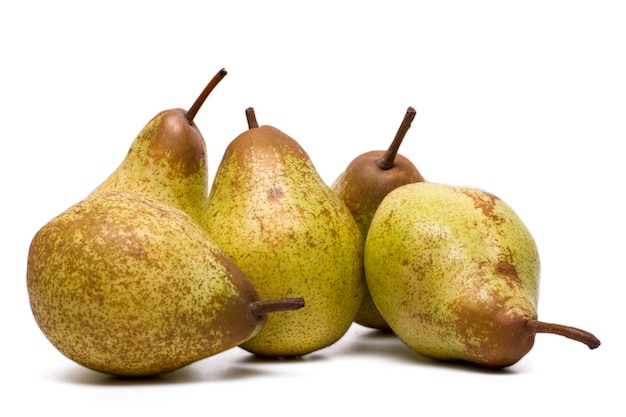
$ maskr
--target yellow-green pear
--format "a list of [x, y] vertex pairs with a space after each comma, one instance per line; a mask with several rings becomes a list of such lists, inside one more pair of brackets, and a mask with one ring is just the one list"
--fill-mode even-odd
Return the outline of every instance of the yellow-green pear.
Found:
[[302, 299], [262, 301], [249, 279], [192, 218], [178, 209], [140, 194], [116, 191], [111, 191], [77, 203], [42, 227], [33, 238], [28, 256], [27, 273], [27, 286], [32, 312], [39, 327], [52, 344], [65, 356], [90, 369], [121, 376], [147, 376], [171, 371], [238, 345], [258, 332], [266, 322], [268, 312], [294, 309], [302, 306]]
[[536, 333], [556, 333], [584, 343], [593, 349], [601, 344], [595, 336], [580, 329], [538, 321], [537, 311], [540, 271], [539, 254], [534, 240], [526, 226], [512, 208], [491, 193], [475, 188], [423, 182], [405, 185], [392, 191], [383, 199], [372, 220], [365, 244], [365, 266], [367, 283], [375, 304], [396, 335], [415, 351], [425, 356], [441, 360], [469, 362], [492, 368], [503, 368], [516, 363], [532, 348]]
[[362, 261], [364, 240], [348, 209], [323, 181], [306, 152], [293, 138], [271, 126], [258, 126], [254, 112], [251, 108], [246, 111], [249, 128], [228, 145], [213, 181], [203, 222], [204, 227], [215, 240], [235, 261], [255, 285], [262, 298], [291, 297], [296, 295], [306, 300], [306, 306], [297, 312], [272, 314], [266, 325], [258, 334], [241, 345], [243, 349], [261, 356], [284, 357], [304, 355], [328, 346], [340, 339], [349, 328], [362, 301], [365, 286]]
[[[410, 159], [398, 153], [399, 148], [416, 114], [415, 108], [409, 107], [392, 143], [386, 151], [380, 150], [368, 151], [354, 158], [332, 184], [331, 188], [347, 206], [355, 219], [361, 232], [365, 238], [376, 209], [384, 197], [392, 190], [402, 185], [424, 181], [423, 177]], [[373, 303], [371, 296], [367, 289], [361, 306], [355, 318], [355, 322], [364, 326], [386, 331], [391, 329]]]
[[110, 190], [130, 191], [140, 193], [171, 205], [185, 212], [199, 221], [205, 206], [208, 193], [208, 169], [206, 143], [194, 120], [195, 115], [210, 93], [221, 80], [226, 76], [227, 72], [223, 68], [212, 79], [188, 111], [180, 108], [171, 109], [160, 112], [145, 125], [131, 145], [127, 154], [121, 163], [89, 196], [94, 196]]

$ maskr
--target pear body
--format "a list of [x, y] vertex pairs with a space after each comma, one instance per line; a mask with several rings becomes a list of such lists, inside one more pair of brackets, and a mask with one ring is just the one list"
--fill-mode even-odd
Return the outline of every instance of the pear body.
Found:
[[274, 127], [262, 126], [249, 129], [233, 140], [226, 149], [211, 188], [203, 225], [216, 242], [229, 254], [252, 281], [262, 297], [304, 297], [307, 306], [298, 311], [287, 314], [275, 313], [270, 316], [266, 325], [257, 335], [242, 344], [242, 348], [260, 356], [277, 357], [303, 355], [330, 345], [338, 340], [347, 331], [362, 300], [365, 285], [362, 263], [363, 238], [347, 208], [322, 180], [305, 151], [295, 140]]
[[372, 221], [365, 244], [365, 267], [368, 286], [375, 304], [396, 335], [414, 350], [425, 356], [442, 360], [471, 362], [488, 367], [499, 368], [513, 365], [533, 347], [534, 333], [525, 324], [530, 320], [536, 320], [540, 269], [538, 252], [531, 234], [516, 213], [498, 197], [479, 189], [423, 182], [403, 186], [389, 193], [381, 203]]
[[136, 192], [174, 206], [199, 221], [205, 206], [208, 193], [208, 166], [205, 140], [194, 122], [187, 119], [187, 112], [182, 109], [171, 109], [160, 112], [145, 125], [131, 145], [127, 154], [119, 166], [94, 190], [90, 193], [89, 197], [113, 190]]
[[267, 321], [265, 316], [258, 318], [251, 313], [249, 304], [259, 300], [259, 295], [245, 275], [190, 216], [168, 205], [139, 194], [124, 192], [108, 192], [77, 203], [42, 227], [33, 238], [28, 256], [27, 285], [31, 308], [36, 321], [47, 338], [65, 356], [86, 367], [105, 373], [126, 376], [148, 376], [170, 371], [235, 346], [250, 337]]
[[[401, 154], [396, 154], [393, 166], [388, 169], [381, 169], [376, 162], [384, 155], [386, 151], [378, 150], [364, 153], [355, 158], [337, 178], [330, 187], [347, 206], [354, 218], [364, 238], [365, 238], [375, 212], [383, 198], [391, 191], [403, 185], [418, 182], [423, 182], [424, 178], [412, 162]], [[355, 322], [364, 326], [381, 330], [391, 330], [389, 326], [376, 307], [367, 288], [363, 302], [355, 318]]]

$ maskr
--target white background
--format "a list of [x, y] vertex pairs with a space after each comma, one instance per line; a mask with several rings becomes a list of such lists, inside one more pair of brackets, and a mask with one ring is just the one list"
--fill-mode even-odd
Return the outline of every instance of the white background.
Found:
[[[58, 2], [3, 2], [0, 8], [0, 82], [2, 211], [0, 217], [2, 268], [0, 283], [1, 354], [3, 378], [0, 408], [20, 410], [7, 415], [135, 415], [244, 415], [386, 414], [439, 415], [454, 411], [474, 415], [527, 415], [539, 413], [623, 415], [624, 338], [624, 155], [626, 95], [626, 9], [622, 1], [320, 1], [310, 2], [244, 1]], [[430, 181], [477, 186], [495, 193], [515, 208], [536, 238], [543, 262], [539, 318], [592, 330], [603, 342], [596, 351], [558, 336], [538, 335], [534, 349], [516, 365], [498, 373], [423, 359], [395, 339], [355, 326], [336, 345], [293, 361], [258, 361], [238, 347], [167, 375], [144, 381], [121, 380], [87, 370], [62, 357], [41, 334], [30, 314], [25, 284], [27, 248], [33, 235], [46, 222], [85, 196], [118, 165], [141, 127], [159, 111], [174, 107], [188, 108], [211, 77], [223, 66], [229, 71], [195, 118], [207, 142], [211, 179], [229, 141], [246, 129], [244, 108], [254, 106], [260, 124], [271, 124], [299, 141], [329, 184], [354, 157], [365, 151], [387, 147], [409, 105], [418, 113], [401, 149]]]

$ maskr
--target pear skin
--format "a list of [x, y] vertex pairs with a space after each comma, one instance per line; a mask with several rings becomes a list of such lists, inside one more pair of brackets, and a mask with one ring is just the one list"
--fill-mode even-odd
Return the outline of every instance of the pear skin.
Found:
[[[27, 286], [32, 312], [39, 327], [52, 344], [64, 355], [85, 367], [105, 373], [124, 376], [148, 376], [171, 371], [238, 345], [258, 332], [267, 321], [268, 309], [247, 277], [192, 218], [178, 209], [136, 193], [111, 191], [79, 202], [43, 226], [33, 238], [28, 255]], [[273, 308], [282, 311], [297, 307], [297, 303], [287, 302], [287, 306]]]
[[137, 192], [171, 205], [185, 212], [199, 221], [204, 210], [208, 193], [208, 169], [206, 143], [194, 120], [195, 115], [209, 94], [225, 75], [226, 71], [222, 69], [214, 77], [188, 111], [180, 108], [171, 109], [160, 112], [145, 125], [131, 145], [127, 154], [121, 163], [102, 184], [90, 193], [89, 197], [113, 190]]
[[533, 237], [513, 209], [496, 196], [479, 189], [423, 182], [405, 185], [389, 193], [381, 203], [372, 221], [365, 244], [365, 266], [367, 283], [374, 302], [396, 335], [415, 351], [425, 356], [441, 360], [469, 362], [492, 368], [503, 368], [518, 362], [533, 346], [536, 332], [556, 333], [584, 343], [593, 349], [601, 344], [595, 336], [579, 329], [537, 321], [540, 268], [539, 254]]
[[[409, 107], [394, 139], [386, 151], [378, 150], [366, 152], [354, 158], [332, 184], [331, 188], [347, 206], [354, 218], [364, 238], [366, 237], [371, 221], [378, 206], [385, 196], [392, 190], [406, 184], [417, 182], [423, 182], [424, 178], [409, 158], [398, 153], [399, 148], [416, 114], [415, 108]], [[367, 327], [386, 331], [390, 330], [390, 326], [386, 322], [375, 305], [367, 288], [362, 304], [355, 318], [355, 322]]]
[[211, 188], [203, 225], [216, 242], [229, 254], [255, 285], [262, 298], [291, 297], [296, 295], [306, 300], [306, 307], [290, 314], [276, 313], [270, 316], [265, 327], [254, 337], [241, 344], [242, 348], [259, 356], [283, 357], [304, 355], [333, 344], [343, 336], [350, 326], [363, 297], [365, 284], [362, 263], [363, 238], [347, 208], [322, 180], [304, 149], [292, 138], [272, 126], [258, 126], [253, 110], [248, 108], [247, 114], [250, 128], [232, 141], [226, 149]]

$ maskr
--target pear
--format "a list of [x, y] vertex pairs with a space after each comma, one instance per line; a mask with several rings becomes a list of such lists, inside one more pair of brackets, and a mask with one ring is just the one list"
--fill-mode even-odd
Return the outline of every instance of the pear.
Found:
[[600, 341], [591, 333], [575, 328], [538, 321], [537, 312], [540, 270], [540, 260], [535, 242], [528, 229], [510, 206], [492, 194], [476, 188], [423, 182], [405, 185], [392, 191], [384, 198], [374, 216], [366, 239], [364, 262], [368, 287], [375, 304], [396, 335], [419, 354], [440, 360], [468, 362], [491, 368], [503, 368], [518, 362], [533, 346], [536, 333], [554, 333], [585, 343], [591, 348], [599, 347]]
[[145, 125], [131, 145], [127, 154], [119, 166], [94, 190], [90, 193], [89, 197], [111, 190], [130, 191], [140, 193], [171, 205], [185, 212], [198, 221], [202, 215], [208, 194], [208, 171], [206, 143], [193, 119], [210, 93], [226, 75], [226, 71], [222, 69], [212, 79], [188, 111], [178, 108], [161, 111]]
[[[398, 153], [399, 148], [416, 114], [414, 107], [409, 107], [392, 143], [386, 151], [379, 150], [369, 151], [358, 156], [350, 162], [346, 168], [331, 185], [331, 189], [339, 196], [349, 209], [356, 221], [362, 234], [365, 238], [376, 209], [382, 200], [391, 190], [406, 184], [425, 181], [423, 177], [413, 163], [406, 157]], [[361, 306], [355, 318], [355, 322], [364, 326], [386, 331], [391, 329], [380, 313], [373, 302], [367, 289]]]
[[171, 206], [140, 194], [120, 191], [110, 191], [75, 204], [42, 227], [33, 238], [28, 255], [27, 272], [27, 287], [33, 315], [42, 332], [62, 354], [85, 367], [105, 373], [123, 376], [149, 376], [171, 371], [238, 345], [258, 332], [266, 322], [268, 313], [301, 308], [303, 299], [270, 300], [262, 301], [249, 279], [190, 216]]
[[416, 114], [415, 109], [409, 106], [401, 125], [387, 151], [377, 150], [366, 152], [354, 158], [332, 184], [331, 188], [337, 193], [351, 211], [363, 235], [366, 236], [372, 218], [378, 206], [384, 197], [392, 190], [402, 185], [424, 181], [423, 177], [413, 163], [406, 157], [398, 153], [401, 144]]
[[303, 297], [307, 305], [301, 310], [288, 314], [276, 313], [269, 317], [267, 324], [257, 335], [240, 345], [244, 349], [259, 356], [272, 357], [289, 357], [305, 355], [330, 345], [340, 339], [349, 328], [362, 301], [365, 285], [363, 270], [363, 238], [347, 207], [323, 181], [306, 152], [294, 139], [272, 126], [258, 126], [253, 108], [246, 109], [249, 127], [228, 145], [216, 173], [210, 192], [203, 224], [208, 233], [235, 261], [257, 288], [262, 298]]

